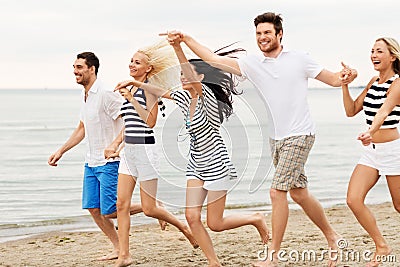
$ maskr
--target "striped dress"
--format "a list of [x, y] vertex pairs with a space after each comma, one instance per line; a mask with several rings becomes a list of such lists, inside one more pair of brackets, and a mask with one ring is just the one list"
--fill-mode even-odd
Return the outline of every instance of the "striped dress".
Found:
[[189, 109], [191, 101], [191, 94], [187, 91], [175, 91], [171, 93], [171, 96], [182, 111], [190, 138], [190, 145], [189, 160], [186, 175], [188, 179], [199, 179], [205, 181], [214, 181], [222, 179], [226, 179], [233, 180], [237, 178], [237, 173], [230, 159], [226, 148], [219, 130], [221, 125], [218, 107], [218, 102], [210, 88], [202, 83], [203, 93], [203, 97], [198, 100], [192, 120], [190, 122]]
[[[382, 105], [385, 101], [387, 97], [387, 91], [394, 80], [400, 76], [397, 73], [385, 82], [379, 85], [379, 78], [372, 84], [367, 93], [364, 99], [363, 105], [363, 109], [366, 116], [366, 121], [367, 125], [371, 126], [373, 120], [378, 110]], [[398, 126], [400, 119], [400, 106], [396, 106], [390, 114], [389, 114], [380, 128], [382, 129], [395, 128]]]
[[[127, 99], [123, 104], [121, 111], [121, 115], [124, 120], [125, 126], [125, 142], [128, 144], [155, 144], [155, 139], [153, 130], [141, 119], [139, 115], [136, 111], [131, 103]], [[146, 108], [146, 97], [143, 89], [139, 88], [136, 91], [133, 96], [145, 110]]]

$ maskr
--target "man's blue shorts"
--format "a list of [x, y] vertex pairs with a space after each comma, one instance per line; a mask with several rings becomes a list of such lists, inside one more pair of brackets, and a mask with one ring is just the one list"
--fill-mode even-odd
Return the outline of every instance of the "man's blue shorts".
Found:
[[102, 166], [93, 167], [89, 167], [87, 163], [85, 164], [83, 185], [82, 200], [82, 209], [100, 208], [101, 215], [107, 215], [116, 212], [117, 189], [118, 181], [118, 173], [119, 161], [109, 162]]

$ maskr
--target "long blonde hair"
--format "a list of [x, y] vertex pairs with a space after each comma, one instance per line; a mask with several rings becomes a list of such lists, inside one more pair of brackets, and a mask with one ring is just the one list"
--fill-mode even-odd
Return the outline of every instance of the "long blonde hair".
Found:
[[166, 89], [172, 89], [179, 85], [179, 77], [180, 73], [179, 62], [173, 49], [171, 45], [165, 39], [152, 45], [144, 47], [139, 49], [138, 52], [142, 53], [146, 56], [148, 60], [148, 64], [152, 66], [151, 70], [147, 76], [149, 83], [159, 86]]
[[396, 59], [393, 63], [393, 67], [396, 74], [400, 74], [400, 46], [398, 42], [393, 38], [387, 37], [381, 37], [383, 38], [379, 38], [375, 41], [383, 41], [387, 45], [388, 49], [390, 52], [390, 54], [396, 57]]

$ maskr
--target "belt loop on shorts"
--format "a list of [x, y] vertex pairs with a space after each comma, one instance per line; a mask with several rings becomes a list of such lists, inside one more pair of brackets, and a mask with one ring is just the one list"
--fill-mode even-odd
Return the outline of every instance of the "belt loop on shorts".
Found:
[[372, 148], [375, 149], [375, 144], [372, 144]]

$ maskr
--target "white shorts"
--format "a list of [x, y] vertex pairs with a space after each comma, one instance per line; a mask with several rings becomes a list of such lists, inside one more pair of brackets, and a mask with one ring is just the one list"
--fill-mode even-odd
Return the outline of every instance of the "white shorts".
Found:
[[120, 159], [121, 157], [118, 173], [130, 175], [136, 178], [137, 182], [145, 181], [159, 178], [158, 168], [159, 166], [159, 160], [157, 148], [155, 144], [125, 144], [124, 148], [120, 153]]
[[383, 143], [373, 143], [368, 146], [364, 147], [364, 151], [358, 163], [359, 164], [371, 167], [378, 170], [380, 175], [400, 175], [400, 139], [392, 141]]
[[[230, 179], [230, 177], [228, 177], [226, 178], [220, 179], [212, 181], [204, 181], [203, 188], [208, 191], [228, 191], [232, 189], [236, 184], [239, 181], [236, 179]], [[191, 176], [186, 179], [188, 180], [201, 180], [196, 178], [195, 178], [192, 176]]]

